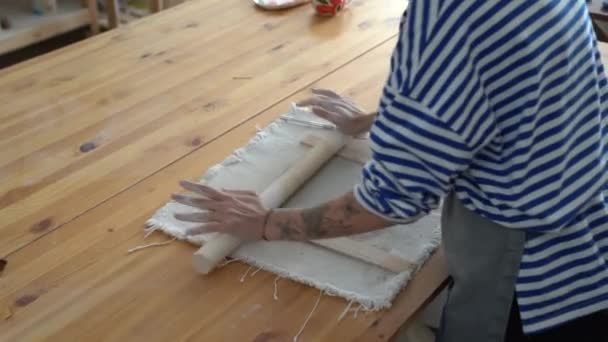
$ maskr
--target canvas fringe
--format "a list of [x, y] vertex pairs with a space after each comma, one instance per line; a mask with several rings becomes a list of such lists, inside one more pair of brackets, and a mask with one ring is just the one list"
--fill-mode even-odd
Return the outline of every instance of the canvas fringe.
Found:
[[[392, 298], [388, 300], [379, 300], [378, 298], [362, 296], [356, 293], [340, 289], [331, 284], [319, 284], [314, 282], [308, 278], [300, 276], [299, 274], [292, 273], [281, 268], [268, 264], [259, 262], [248, 257], [239, 256], [243, 262], [257, 267], [261, 266], [266, 271], [276, 274], [282, 278], [287, 278], [295, 281], [323, 291], [325, 295], [332, 296], [337, 296], [349, 300], [353, 300], [361, 305], [364, 310], [373, 311], [377, 311], [390, 308]], [[396, 277], [411, 277], [411, 274], [404, 272]]]
[[275, 280], [274, 281], [273, 300], [277, 301], [279, 300], [278, 295], [278, 282], [281, 278], [280, 276], [276, 276]]
[[217, 266], [219, 267], [223, 267], [234, 262], [241, 261], [242, 261], [242, 259], [234, 258], [232, 259], [228, 259], [223, 262], [219, 265]]
[[173, 238], [167, 241], [161, 242], [157, 242], [144, 245], [137, 246], [127, 250], [127, 254], [130, 254], [140, 250], [152, 247], [155, 247], [167, 245], [176, 240], [178, 238]]
[[254, 266], [249, 266], [248, 268], [242, 276], [241, 275], [240, 282], [243, 283], [244, 283], [244, 282], [246, 278], [246, 277], [253, 267]]
[[252, 277], [256, 275], [256, 274], [262, 270], [262, 269], [261, 265], [260, 267], [258, 267], [255, 271], [251, 273], [250, 277]]
[[358, 305], [358, 306], [354, 312], [354, 317], [356, 320], [358, 313], [362, 307], [362, 305]]
[[306, 319], [298, 332], [293, 338], [293, 342], [297, 342], [299, 338], [303, 332], [308, 323], [319, 304], [324, 291], [320, 290], [316, 301], [311, 311], [308, 315]]
[[145, 232], [143, 239], [147, 239], [150, 235], [159, 229], [158, 227], [150, 227], [144, 230]]
[[346, 307], [338, 318], [338, 322], [340, 322], [346, 315], [350, 310], [351, 307], [354, 302], [354, 300], [350, 300], [347, 305]]
[[[394, 282], [388, 287], [387, 292], [391, 293], [390, 297], [379, 299], [380, 298], [361, 296], [360, 294], [344, 290], [337, 288], [330, 284], [318, 284], [307, 278], [272, 265], [259, 262], [253, 259], [246, 257], [239, 257], [237, 251], [235, 257], [220, 265], [222, 267], [228, 264], [236, 261], [240, 261], [256, 267], [260, 267], [264, 270], [275, 274], [282, 278], [287, 278], [295, 281], [324, 291], [324, 295], [337, 296], [349, 300], [353, 300], [361, 306], [359, 310], [372, 312], [391, 308], [393, 300], [403, 287], [407, 286], [412, 277], [436, 249], [439, 245], [441, 241], [440, 232], [440, 227], [436, 227], [438, 232], [435, 239], [429, 241], [420, 258], [414, 262], [418, 263], [418, 267], [410, 272], [405, 272], [397, 275]], [[171, 227], [164, 222], [156, 218], [152, 218], [147, 221], [147, 225], [172, 235], [171, 231]], [[178, 239], [187, 241], [200, 246], [200, 243], [185, 236], [177, 236]], [[407, 278], [400, 287], [401, 278]]]

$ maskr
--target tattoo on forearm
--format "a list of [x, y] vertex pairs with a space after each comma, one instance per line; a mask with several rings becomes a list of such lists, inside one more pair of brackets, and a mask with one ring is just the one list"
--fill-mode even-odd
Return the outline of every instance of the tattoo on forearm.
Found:
[[331, 231], [338, 229], [343, 233], [352, 233], [353, 221], [356, 215], [360, 214], [360, 209], [356, 206], [354, 197], [353, 197], [340, 204], [334, 203], [329, 203], [314, 208], [302, 210], [301, 216], [304, 226], [304, 235], [310, 239], [319, 239], [328, 237]]
[[279, 229], [281, 238], [281, 239], [286, 240], [297, 240], [302, 235], [295, 227], [294, 221], [289, 219], [285, 221], [276, 223]]
[[308, 209], [303, 210], [301, 214], [302, 219], [305, 228], [305, 232], [308, 237], [313, 239], [326, 237], [328, 233], [326, 226], [325, 228], [323, 222], [328, 210], [328, 205], [323, 205], [314, 208]]
[[291, 210], [287, 209], [272, 216], [270, 230], [275, 233], [277, 237], [283, 240], [310, 240], [321, 239], [354, 234], [376, 229], [383, 227], [388, 226], [388, 223], [367, 211], [357, 203], [355, 198], [351, 193], [342, 197], [313, 208], [298, 210]]
[[351, 217], [355, 215], [360, 213], [360, 211], [354, 204], [350, 202], [346, 202], [345, 207], [345, 211], [346, 217]]

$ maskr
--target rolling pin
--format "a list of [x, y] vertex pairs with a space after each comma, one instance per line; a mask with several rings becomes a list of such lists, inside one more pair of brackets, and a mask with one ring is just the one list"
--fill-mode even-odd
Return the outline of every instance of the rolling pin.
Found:
[[[328, 138], [321, 139], [314, 146], [305, 156], [294, 164], [285, 172], [272, 182], [269, 187], [260, 194], [260, 199], [265, 208], [278, 208], [293, 194], [345, 145], [347, 137], [337, 134]], [[211, 271], [228, 256], [238, 248], [241, 242], [238, 238], [227, 234], [219, 234], [207, 242], [193, 255], [193, 266], [198, 273], [207, 274]]]

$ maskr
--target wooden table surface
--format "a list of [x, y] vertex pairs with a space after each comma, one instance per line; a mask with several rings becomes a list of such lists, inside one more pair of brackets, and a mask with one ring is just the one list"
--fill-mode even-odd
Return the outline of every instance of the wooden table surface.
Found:
[[[180, 242], [127, 255], [128, 249], [142, 243], [144, 223], [178, 189], [179, 179], [194, 179], [253, 137], [257, 126], [265, 126], [288, 109], [291, 102], [308, 96], [310, 87], [327, 87], [352, 96], [369, 109], [375, 108], [386, 76], [405, 0], [384, 0], [380, 7], [375, 0], [355, 0], [348, 11], [331, 20], [314, 17], [309, 6], [282, 12], [262, 12], [244, 0], [194, 0], [131, 24], [0, 72], [0, 254], [8, 263], [0, 276], [0, 341], [70, 341], [93, 340], [116, 341], [291, 341], [312, 307], [319, 291], [287, 280], [279, 281], [279, 302], [272, 299], [274, 275], [261, 271], [241, 284], [239, 279], [248, 266], [235, 262], [204, 278], [194, 273], [190, 263], [195, 247]], [[447, 279], [441, 249], [432, 257], [396, 301], [391, 310], [336, 320], [347, 304], [343, 299], [324, 296], [303, 334], [300, 341], [386, 341], [422, 306]], [[144, 242], [168, 239], [159, 232]]]

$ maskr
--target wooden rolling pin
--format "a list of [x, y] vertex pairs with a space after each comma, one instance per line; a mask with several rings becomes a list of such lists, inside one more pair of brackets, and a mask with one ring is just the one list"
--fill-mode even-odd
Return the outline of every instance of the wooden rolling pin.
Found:
[[[264, 191], [260, 195], [260, 199], [263, 205], [267, 208], [278, 208], [293, 194], [345, 145], [346, 141], [346, 137], [336, 134], [336, 136], [318, 141], [303, 159], [299, 160], [280, 176]], [[193, 264], [196, 271], [203, 274], [207, 274], [212, 270], [229, 255], [239, 247], [241, 241], [233, 236], [225, 234], [219, 234], [203, 245], [193, 256]]]

